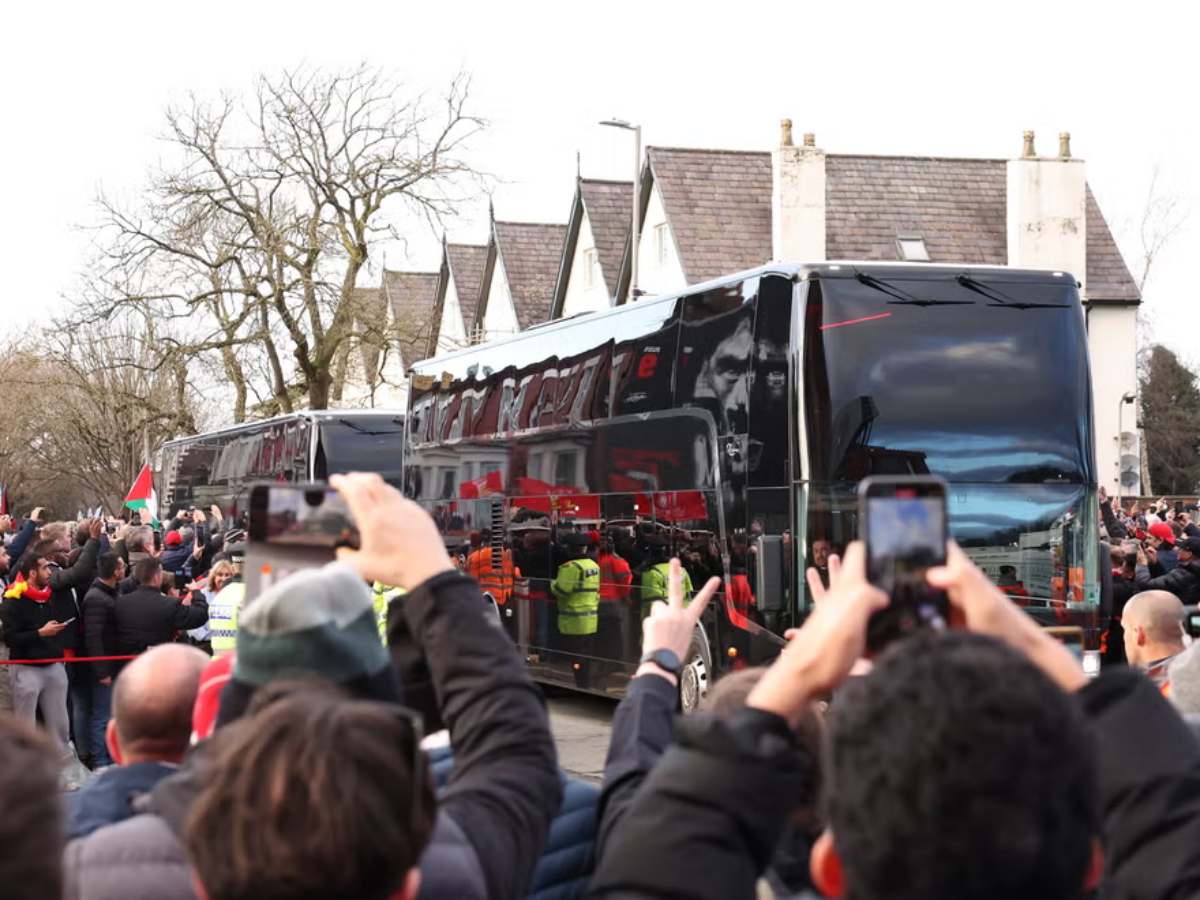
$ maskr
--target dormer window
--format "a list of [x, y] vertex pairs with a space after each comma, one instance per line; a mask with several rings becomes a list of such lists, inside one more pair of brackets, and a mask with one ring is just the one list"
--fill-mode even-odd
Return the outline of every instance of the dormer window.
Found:
[[919, 236], [898, 236], [897, 245], [900, 258], [905, 261], [927, 262], [931, 260], [923, 237]]
[[589, 249], [584, 251], [584, 261], [585, 287], [590, 288], [594, 287], [598, 280], [597, 276], [598, 268], [596, 249]]

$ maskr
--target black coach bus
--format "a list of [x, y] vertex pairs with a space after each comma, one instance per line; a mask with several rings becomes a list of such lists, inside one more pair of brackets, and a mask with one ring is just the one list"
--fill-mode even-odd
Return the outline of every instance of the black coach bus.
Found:
[[247, 511], [249, 485], [259, 480], [294, 482], [326, 478], [331, 474], [352, 471], [376, 471], [396, 487], [402, 486], [403, 414], [397, 411], [326, 410], [298, 412], [165, 442], [156, 461], [155, 476], [161, 508], [160, 517], [166, 522], [174, 511], [184, 507], [207, 508], [214, 504], [235, 517]]
[[[955, 538], [1010, 596], [1046, 625], [1083, 626], [1088, 650], [1098, 647], [1098, 542], [1090, 377], [1084, 316], [1074, 279], [1066, 273], [912, 264], [825, 263], [808, 266], [773, 265], [700, 285], [680, 295], [654, 298], [553, 323], [413, 366], [405, 459], [406, 492], [433, 512], [451, 544], [494, 542], [494, 560], [507, 547], [521, 576], [501, 618], [541, 680], [619, 696], [640, 657], [640, 573], [664, 540], [687, 568], [694, 586], [718, 574], [726, 587], [698, 630], [682, 680], [685, 707], [696, 704], [715, 673], [772, 658], [786, 629], [801, 622], [811, 605], [802, 573], [856, 536], [856, 483], [870, 474], [937, 474], [949, 481], [950, 524]], [[635, 572], [633, 589], [603, 584], [598, 633], [585, 660], [558, 636], [550, 584], [565, 555], [564, 535], [574, 530], [605, 538]]]

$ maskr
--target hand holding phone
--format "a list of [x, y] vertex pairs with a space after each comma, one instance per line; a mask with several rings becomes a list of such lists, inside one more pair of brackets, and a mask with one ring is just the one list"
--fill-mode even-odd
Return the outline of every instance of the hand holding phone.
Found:
[[867, 576], [870, 583], [889, 595], [889, 605], [873, 616], [868, 628], [867, 647], [874, 653], [894, 640], [921, 627], [945, 628], [949, 615], [949, 603], [945, 593], [929, 586], [925, 575], [931, 567], [945, 565], [948, 534], [945, 481], [931, 476], [872, 477], [863, 481], [859, 489], [859, 528], [867, 550]]

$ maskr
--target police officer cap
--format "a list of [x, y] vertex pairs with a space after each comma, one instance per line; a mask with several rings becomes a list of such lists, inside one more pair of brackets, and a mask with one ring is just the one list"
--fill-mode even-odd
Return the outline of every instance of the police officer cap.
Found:
[[564, 536], [563, 540], [566, 545], [576, 547], [585, 547], [591, 545], [591, 540], [589, 536], [583, 533], [577, 532], [569, 532]]
[[643, 540], [646, 545], [650, 547], [666, 547], [670, 544], [667, 539], [661, 535], [657, 534], [648, 534], [644, 536]]

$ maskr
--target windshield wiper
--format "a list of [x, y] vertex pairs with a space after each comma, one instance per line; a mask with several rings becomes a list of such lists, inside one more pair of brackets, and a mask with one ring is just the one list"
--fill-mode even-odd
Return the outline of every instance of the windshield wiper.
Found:
[[926, 299], [913, 296], [889, 283], [865, 273], [858, 272], [855, 277], [861, 283], [897, 299], [888, 301], [888, 305], [910, 305], [922, 307], [950, 305], [974, 305], [974, 301], [964, 300], [948, 300]]
[[[394, 430], [390, 431], [374, 430], [368, 429], [351, 420], [338, 417], [336, 421], [351, 428], [361, 434], [369, 436], [376, 436], [402, 434], [403, 432]], [[403, 424], [394, 417], [390, 420], [396, 424]]]
[[959, 274], [956, 279], [962, 287], [986, 297], [993, 302], [984, 305], [992, 307], [1001, 307], [1022, 310], [1036, 308], [1070, 308], [1071, 304], [1033, 302], [1016, 300], [993, 286], [987, 285], [965, 274]]

